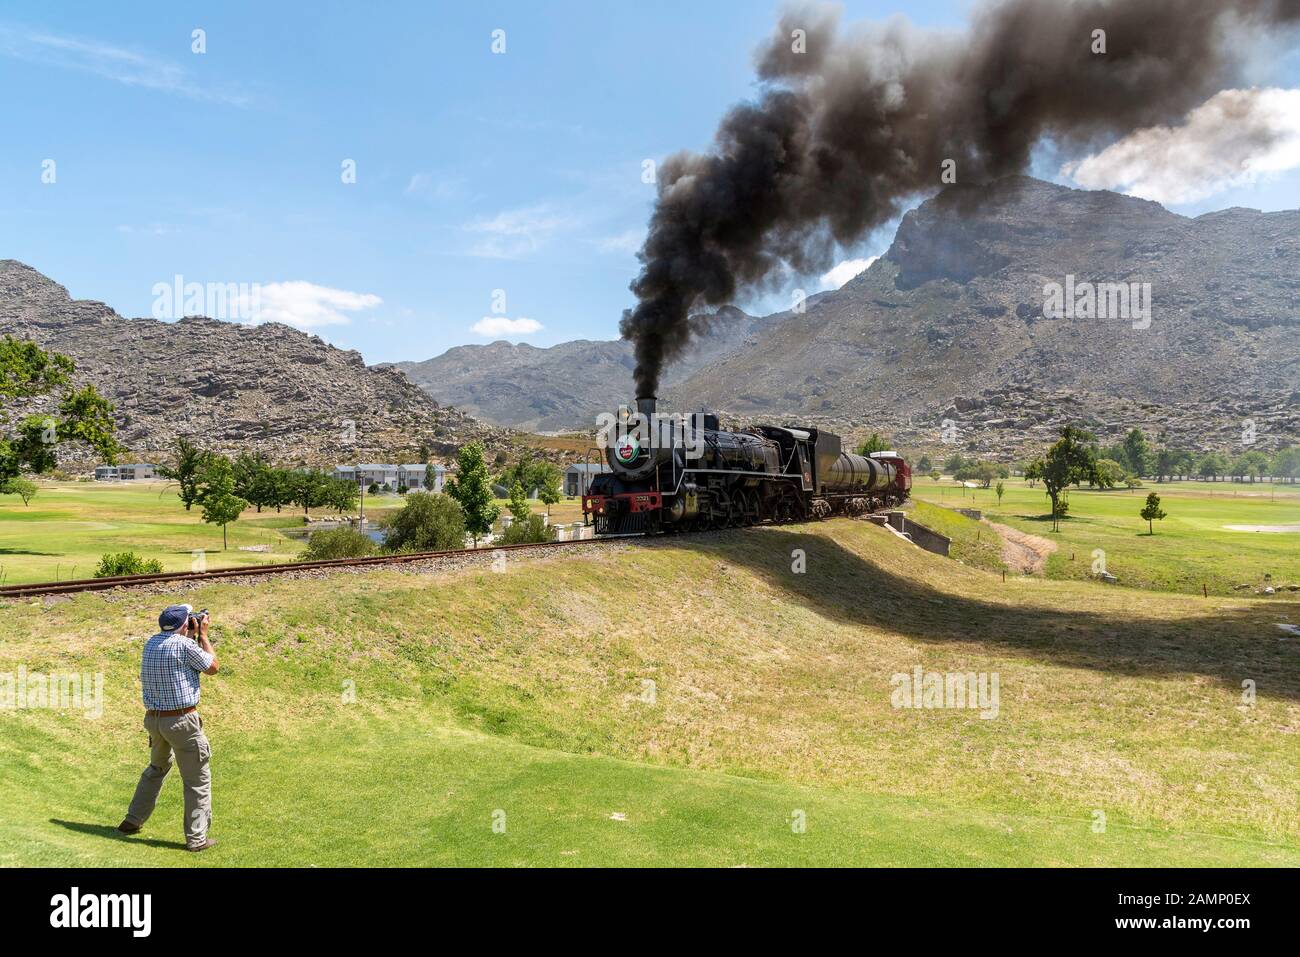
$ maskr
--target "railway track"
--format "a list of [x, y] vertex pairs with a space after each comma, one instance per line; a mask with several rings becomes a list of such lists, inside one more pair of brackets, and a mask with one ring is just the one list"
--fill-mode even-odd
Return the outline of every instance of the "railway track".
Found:
[[82, 579], [0, 586], [0, 600], [78, 593], [174, 582], [201, 582], [226, 578], [260, 577], [288, 573], [354, 567], [408, 564], [433, 559], [461, 556], [492, 556], [495, 552], [535, 549], [554, 549], [644, 537], [640, 533], [604, 535], [598, 538], [496, 546], [476, 549], [459, 549], [307, 562], [303, 561], [232, 567], [199, 572], [178, 572]]
[[320, 561], [276, 563], [225, 568], [199, 572], [179, 572], [122, 576], [0, 586], [0, 600], [77, 593], [173, 582], [202, 582], [227, 578], [270, 576], [287, 573], [364, 566], [398, 565], [440, 558], [477, 555], [490, 558], [495, 552], [535, 549], [554, 549], [613, 540], [617, 537], [604, 537], [599, 539], [589, 539], [508, 545], [477, 549], [460, 549]]

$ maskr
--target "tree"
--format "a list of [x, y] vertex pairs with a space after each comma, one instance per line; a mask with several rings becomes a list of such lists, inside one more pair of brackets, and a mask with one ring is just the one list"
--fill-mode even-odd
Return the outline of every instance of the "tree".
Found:
[[284, 505], [293, 504], [296, 487], [296, 474], [294, 470], [277, 468], [271, 470], [267, 479], [272, 488], [268, 505], [273, 504], [278, 514]]
[[508, 509], [512, 516], [514, 521], [520, 523], [525, 522], [532, 513], [531, 506], [527, 498], [522, 485], [517, 480], [512, 486], [508, 504]]
[[485, 451], [482, 443], [474, 442], [461, 447], [457, 455], [457, 477], [446, 482], [447, 493], [458, 502], [464, 513], [465, 526], [471, 535], [476, 548], [480, 536], [488, 533], [499, 514], [500, 510], [493, 500], [490, 478], [484, 457]]
[[309, 514], [310, 508], [327, 506], [330, 501], [330, 485], [333, 480], [329, 474], [319, 468], [304, 468], [293, 472], [291, 476], [292, 486], [291, 503], [303, 507], [305, 516]]
[[1095, 448], [1091, 444], [1093, 435], [1069, 425], [1060, 431], [1061, 438], [1049, 448], [1045, 456], [1032, 462], [1026, 470], [1026, 477], [1042, 481], [1052, 506], [1053, 531], [1059, 531], [1059, 517], [1064, 514], [1061, 492], [1070, 485], [1086, 481], [1104, 488], [1110, 487], [1106, 482], [1107, 477], [1098, 474]]
[[1191, 469], [1191, 454], [1185, 451], [1170, 449], [1161, 449], [1156, 453], [1154, 469], [1158, 483], [1164, 482], [1165, 475], [1173, 479]]
[[930, 472], [930, 477], [933, 481], [938, 482], [941, 477], [941, 472], [937, 469], [935, 469]]
[[1275, 476], [1287, 479], [1289, 484], [1293, 484], [1300, 475], [1300, 447], [1293, 446], [1277, 451], [1270, 469]]
[[233, 465], [229, 459], [220, 455], [211, 455], [200, 477], [196, 501], [202, 508], [202, 518], [205, 523], [221, 525], [223, 534], [223, 551], [228, 547], [227, 525], [237, 520], [248, 504], [246, 500], [234, 494], [235, 481]]
[[158, 474], [178, 484], [180, 500], [188, 512], [193, 504], [199, 504], [199, 498], [202, 473], [213, 455], [184, 437], [178, 437], [175, 463], [171, 465], [164, 464], [159, 466]]
[[1233, 467], [1233, 472], [1242, 477], [1249, 477], [1251, 484], [1255, 483], [1256, 479], [1263, 476], [1268, 470], [1270, 462], [1268, 456], [1260, 450], [1251, 450], [1238, 457]]
[[981, 487], [986, 489], [990, 487], [1000, 474], [998, 466], [993, 463], [985, 462], [981, 462], [976, 465], [975, 472], [975, 476]]
[[265, 507], [269, 508], [274, 507], [278, 513], [284, 504], [288, 504], [292, 501], [293, 489], [292, 473], [261, 463], [252, 473], [245, 489], [241, 490], [237, 484], [236, 493], [250, 501], [259, 512]]
[[1114, 487], [1124, 482], [1127, 473], [1123, 465], [1116, 460], [1100, 457], [1097, 461], [1097, 474], [1108, 483], [1103, 487]]
[[1166, 517], [1166, 512], [1161, 509], [1160, 504], [1161, 500], [1157, 493], [1151, 491], [1148, 495], [1144, 506], [1140, 513], [1141, 518], [1147, 520], [1149, 525], [1149, 534], [1154, 535], [1153, 524], [1153, 520], [1161, 520]]
[[1000, 507], [1001, 502], [1005, 492], [1005, 487], [1003, 481], [998, 481], [994, 490]]
[[549, 519], [550, 507], [560, 502], [563, 494], [562, 489], [563, 474], [554, 463], [542, 461], [539, 465], [538, 473], [539, 483], [539, 498], [547, 507], [547, 515]]
[[311, 534], [307, 547], [300, 557], [304, 561], [321, 561], [347, 558], [364, 557], [374, 554], [378, 549], [374, 541], [365, 533], [349, 527], [338, 528], [317, 531]]
[[874, 432], [860, 444], [858, 450], [858, 454], [862, 456], [869, 456], [875, 452], [887, 451], [891, 449], [891, 445], [888, 439], [884, 437], [879, 433]]
[[382, 525], [385, 531], [384, 550], [392, 552], [442, 551], [463, 548], [466, 531], [466, 515], [459, 503], [447, 495], [425, 492], [412, 492], [406, 496], [401, 509], [383, 519]]
[[20, 476], [14, 476], [0, 484], [0, 494], [9, 494], [18, 495], [22, 500], [25, 507], [29, 505], [30, 500], [34, 497], [38, 489], [37, 485], [33, 482]]
[[0, 486], [24, 472], [45, 473], [57, 467], [57, 445], [69, 441], [85, 442], [110, 465], [122, 450], [114, 435], [113, 407], [90, 386], [70, 391], [75, 365], [67, 356], [43, 350], [37, 343], [5, 336], [0, 342], [0, 408], [37, 398], [62, 393], [56, 414], [32, 415], [20, 421], [14, 430], [8, 429], [9, 417], [0, 411]]
[[243, 511], [248, 505], [247, 501], [230, 493], [220, 493], [207, 497], [202, 506], [202, 517], [204, 522], [221, 526], [223, 534], [223, 550], [228, 548], [227, 525], [237, 520]]
[[928, 455], [922, 455], [917, 463], [916, 469], [921, 474], [928, 474], [933, 471], [933, 463]]
[[525, 450], [514, 462], [506, 467], [498, 474], [496, 483], [509, 491], [517, 483], [523, 485], [527, 492], [534, 487], [533, 482], [534, 461], [531, 452]]
[[331, 508], [341, 515], [346, 511], [350, 511], [356, 508], [359, 502], [359, 488], [354, 481], [338, 478], [330, 478], [326, 486], [325, 493], [326, 500], [324, 504]]
[[960, 452], [955, 452], [946, 459], [943, 466], [943, 471], [955, 477], [956, 473], [964, 467], [966, 463], [965, 457]]
[[1149, 445], [1145, 437], [1140, 429], [1134, 428], [1125, 437], [1122, 444], [1123, 450], [1123, 462], [1130, 470], [1139, 477], [1150, 474], [1152, 455]]
[[1225, 456], [1216, 452], [1211, 452], [1202, 456], [1197, 463], [1196, 471], [1199, 476], [1218, 481], [1218, 477], [1226, 473], [1229, 467], [1229, 463]]
[[263, 453], [241, 452], [233, 461], [235, 483], [234, 494], [247, 500], [260, 513], [264, 505], [270, 507], [278, 504], [277, 488], [273, 478], [274, 471]]

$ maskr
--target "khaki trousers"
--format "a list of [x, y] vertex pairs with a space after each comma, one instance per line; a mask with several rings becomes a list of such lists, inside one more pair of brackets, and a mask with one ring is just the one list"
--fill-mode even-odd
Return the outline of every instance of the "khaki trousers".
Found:
[[151, 751], [150, 763], [141, 776], [126, 816], [126, 820], [141, 827], [153, 812], [159, 792], [172, 764], [174, 754], [183, 780], [186, 843], [190, 847], [201, 847], [206, 839], [211, 817], [210, 745], [202, 730], [202, 722], [198, 711], [170, 718], [146, 714], [143, 726], [149, 735]]

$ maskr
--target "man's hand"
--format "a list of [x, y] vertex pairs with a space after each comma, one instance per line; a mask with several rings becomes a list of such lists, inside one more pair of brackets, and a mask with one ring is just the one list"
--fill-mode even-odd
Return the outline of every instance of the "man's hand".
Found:
[[198, 622], [198, 642], [202, 650], [213, 656], [211, 666], [203, 673], [210, 675], [216, 674], [218, 670], [218, 662], [214, 648], [209, 640], [208, 635], [210, 616], [204, 615]]

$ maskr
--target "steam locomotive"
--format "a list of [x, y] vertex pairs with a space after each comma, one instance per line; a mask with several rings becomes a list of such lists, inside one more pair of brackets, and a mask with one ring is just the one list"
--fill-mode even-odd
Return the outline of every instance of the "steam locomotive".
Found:
[[[610, 469], [595, 476], [582, 500], [585, 521], [599, 534], [649, 534], [807, 520], [838, 514], [856, 514], [902, 503], [911, 491], [911, 470], [895, 452], [882, 452], [866, 457], [842, 451], [840, 436], [811, 427], [760, 426], [739, 432], [721, 431], [716, 415], [700, 413], [691, 429], [675, 430], [668, 441], [645, 424], [657, 421], [655, 398], [638, 398], [636, 417], [626, 414], [618, 419], [619, 432], [604, 443], [603, 455]], [[634, 419], [636, 428], [622, 428]]]

